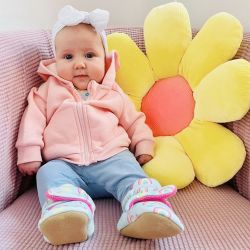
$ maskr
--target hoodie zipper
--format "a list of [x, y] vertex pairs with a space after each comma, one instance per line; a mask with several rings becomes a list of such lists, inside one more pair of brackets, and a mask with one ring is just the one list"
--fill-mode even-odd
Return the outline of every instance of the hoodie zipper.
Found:
[[81, 162], [84, 162], [85, 165], [89, 165], [91, 161], [92, 158], [91, 153], [91, 144], [89, 127], [87, 113], [87, 107], [85, 102], [78, 102], [77, 104], [76, 102], [77, 108], [77, 113], [80, 126], [80, 130], [81, 136], [83, 142], [82, 146], [83, 150], [83, 152], [81, 155]]
[[81, 102], [77, 102], [76, 105], [77, 112], [79, 123], [80, 129], [79, 133], [80, 132], [82, 140], [82, 147], [81, 151], [84, 151], [82, 152], [81, 153], [81, 162], [83, 162], [87, 165], [89, 161], [87, 160], [88, 156], [87, 147], [88, 147], [87, 136], [85, 132], [83, 132], [87, 130], [87, 129], [85, 125], [84, 118], [82, 112], [83, 106]]
[[81, 153], [80, 154], [80, 162], [86, 165], [89, 165], [90, 161], [89, 158], [89, 148], [87, 136], [86, 132], [83, 131], [88, 131], [89, 128], [86, 125], [86, 123], [84, 117], [83, 111], [84, 107], [86, 109], [85, 101], [84, 101], [78, 92], [74, 87], [69, 87], [76, 98], [76, 103], [75, 103], [78, 119], [80, 129], [79, 133], [81, 137], [80, 140]]

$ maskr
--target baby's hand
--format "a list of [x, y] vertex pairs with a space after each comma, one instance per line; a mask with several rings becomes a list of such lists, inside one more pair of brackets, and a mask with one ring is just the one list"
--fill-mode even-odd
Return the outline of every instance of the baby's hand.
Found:
[[21, 173], [25, 176], [26, 175], [32, 175], [36, 173], [40, 167], [41, 166], [41, 162], [36, 161], [34, 162], [23, 163], [19, 165], [18, 164], [18, 168]]
[[139, 155], [137, 158], [137, 160], [141, 166], [150, 161], [153, 157], [151, 155], [143, 154], [144, 155]]

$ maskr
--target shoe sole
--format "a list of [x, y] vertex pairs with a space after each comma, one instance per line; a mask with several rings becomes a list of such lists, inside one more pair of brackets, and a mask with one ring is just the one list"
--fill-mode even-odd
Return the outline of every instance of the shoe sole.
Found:
[[50, 217], [40, 224], [39, 228], [42, 233], [52, 245], [59, 245], [72, 243], [81, 242], [87, 240], [87, 233], [88, 217], [84, 214], [80, 212], [64, 212], [66, 213], [61, 213]]
[[174, 236], [182, 232], [181, 228], [180, 228], [173, 222], [168, 218], [154, 213], [144, 213], [135, 221], [131, 223], [126, 227], [119, 232], [124, 236], [126, 236], [141, 239], [154, 239]]

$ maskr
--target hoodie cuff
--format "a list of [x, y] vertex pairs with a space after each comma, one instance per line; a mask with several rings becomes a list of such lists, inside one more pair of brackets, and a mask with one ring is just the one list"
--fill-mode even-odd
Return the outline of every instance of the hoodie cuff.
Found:
[[153, 158], [154, 154], [154, 141], [148, 140], [147, 141], [143, 141], [139, 142], [136, 146], [135, 153], [135, 157], [138, 157], [139, 155], [148, 154], [146, 155], [151, 155]]
[[41, 147], [39, 146], [29, 146], [27, 147], [19, 147], [18, 150], [18, 158], [17, 165], [24, 163], [38, 161], [42, 162], [41, 151]]

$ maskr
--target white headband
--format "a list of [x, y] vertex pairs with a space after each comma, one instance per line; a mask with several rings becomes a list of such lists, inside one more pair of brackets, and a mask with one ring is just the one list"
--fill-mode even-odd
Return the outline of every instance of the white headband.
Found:
[[52, 42], [54, 54], [55, 56], [55, 39], [58, 32], [66, 26], [73, 26], [82, 23], [89, 24], [94, 27], [96, 31], [101, 37], [105, 51], [106, 55], [108, 51], [107, 46], [107, 41], [106, 36], [105, 29], [107, 26], [109, 19], [109, 12], [105, 10], [97, 9], [93, 11], [88, 13], [89, 12], [80, 11], [76, 9], [69, 5], [67, 5], [61, 9], [58, 14], [58, 19], [54, 26], [53, 25], [52, 34]]

